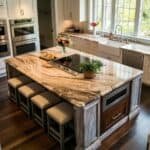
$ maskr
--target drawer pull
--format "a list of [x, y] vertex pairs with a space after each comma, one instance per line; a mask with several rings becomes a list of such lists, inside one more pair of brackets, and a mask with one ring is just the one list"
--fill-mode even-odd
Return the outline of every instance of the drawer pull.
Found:
[[113, 120], [116, 120], [118, 118], [123, 114], [121, 113], [117, 114], [117, 115], [112, 117]]

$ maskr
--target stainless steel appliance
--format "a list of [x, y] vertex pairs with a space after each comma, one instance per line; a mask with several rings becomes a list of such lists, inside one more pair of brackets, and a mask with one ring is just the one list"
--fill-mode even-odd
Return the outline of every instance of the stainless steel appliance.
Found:
[[39, 46], [37, 45], [39, 45], [37, 37], [36, 30], [35, 22], [33, 18], [28, 18], [30, 19], [24, 19], [10, 20], [11, 32], [13, 47], [13, 52], [14, 56], [30, 52], [35, 51], [37, 50]]
[[32, 38], [36, 38], [35, 27], [35, 23], [34, 19], [30, 18], [32, 19], [23, 19], [19, 20], [21, 19], [17, 20], [19, 19], [15, 20], [10, 20], [11, 30], [12, 40], [16, 42], [18, 41], [31, 39]]
[[6, 20], [0, 20], [0, 57], [4, 57], [9, 55], [10, 53], [9, 43], [8, 39], [7, 24]]
[[82, 73], [81, 69], [80, 68], [80, 64], [83, 63], [88, 62], [93, 60], [88, 57], [77, 54], [73, 54], [73, 55], [68, 56], [54, 60], [54, 63], [59, 67], [64, 69], [65, 70], [74, 73], [72, 72]]
[[10, 53], [10, 52], [9, 49], [10, 51], [9, 46], [9, 42], [6, 40], [0, 40], [0, 57], [4, 57], [9, 55]]
[[7, 25], [6, 20], [0, 20], [0, 40], [8, 39], [7, 38]]
[[30, 39], [30, 40], [15, 42], [13, 44], [14, 56], [26, 53], [30, 52], [35, 51], [38, 49], [38, 43], [37, 39]]

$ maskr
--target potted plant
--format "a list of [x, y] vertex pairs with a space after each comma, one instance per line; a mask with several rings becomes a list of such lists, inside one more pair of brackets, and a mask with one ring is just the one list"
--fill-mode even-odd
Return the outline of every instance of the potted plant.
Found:
[[66, 47], [70, 45], [71, 45], [72, 42], [69, 36], [65, 34], [59, 34], [57, 37], [56, 42], [57, 40], [58, 45], [62, 47], [64, 54], [66, 51]]
[[88, 61], [84, 63], [80, 64], [80, 69], [83, 74], [84, 72], [84, 78], [89, 79], [91, 79], [95, 77], [96, 75], [96, 73], [98, 73], [103, 65], [102, 62], [101, 62], [97, 60], [91, 60], [93, 61]]

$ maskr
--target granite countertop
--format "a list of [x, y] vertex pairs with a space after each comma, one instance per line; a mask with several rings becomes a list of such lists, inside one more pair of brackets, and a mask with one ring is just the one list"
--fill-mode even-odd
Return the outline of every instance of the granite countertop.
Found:
[[98, 36], [93, 36], [92, 34], [80, 33], [66, 33], [69, 34], [71, 36], [80, 38], [92, 41], [93, 42], [97, 42], [97, 43], [109, 46], [120, 48], [122, 49], [136, 52], [147, 55], [150, 55], [150, 45], [146, 45], [137, 43], [130, 42], [127, 44], [122, 42], [109, 40], [109, 39], [105, 37], [101, 37], [97, 35]]
[[48, 61], [46, 61], [40, 58], [41, 54], [46, 53], [48, 53], [54, 55], [58, 58], [60, 57], [64, 57], [64, 53], [60, 52], [60, 47], [55, 47], [44, 50], [40, 53], [33, 53], [22, 55], [12, 58], [6, 60], [6, 62], [16, 68], [16, 69], [32, 79], [46, 88], [51, 91], [55, 93], [66, 100], [70, 103], [78, 107], [83, 107], [88, 103], [108, 93], [122, 85], [130, 81], [143, 73], [142, 71], [117, 63], [101, 58], [88, 54], [80, 52], [79, 51], [68, 48], [67, 47], [67, 52], [65, 55], [70, 55], [76, 53], [91, 57], [95, 59], [99, 59], [103, 64], [104, 65], [101, 69], [100, 73], [98, 74], [97, 75], [95, 79], [88, 80], [83, 78], [83, 74], [76, 74], [78, 75], [71, 74], [57, 67]]

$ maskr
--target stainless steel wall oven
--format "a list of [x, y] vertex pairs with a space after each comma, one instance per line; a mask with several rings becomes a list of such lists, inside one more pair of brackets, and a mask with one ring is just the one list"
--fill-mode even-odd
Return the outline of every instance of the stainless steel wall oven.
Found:
[[6, 20], [0, 20], [0, 40], [8, 39], [7, 38], [7, 34], [8, 36], [7, 31], [7, 25]]
[[30, 52], [35, 51], [38, 49], [38, 43], [37, 39], [29, 39], [31, 40], [22, 41], [14, 42], [13, 46], [14, 52], [14, 56], [26, 53]]
[[35, 27], [35, 23], [33, 19], [23, 19], [21, 20], [10, 20], [11, 29], [12, 39], [13, 41], [18, 42], [16, 41], [27, 40], [32, 38], [36, 38]]
[[7, 21], [5, 20], [0, 20], [0, 57], [4, 57], [9, 55], [10, 54], [10, 50], [8, 38], [7, 25]]
[[30, 52], [35, 51], [38, 49], [38, 40], [37, 36], [38, 36], [36, 33], [36, 26], [35, 22], [33, 18], [28, 18], [30, 19], [24, 19], [10, 20], [11, 33], [13, 46], [13, 52], [14, 56]]

